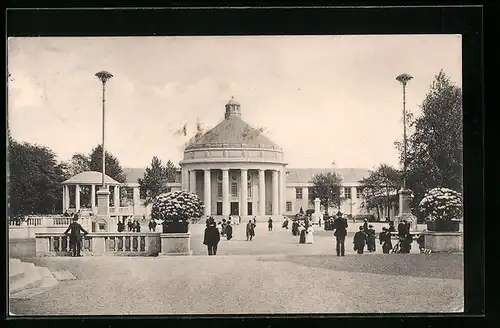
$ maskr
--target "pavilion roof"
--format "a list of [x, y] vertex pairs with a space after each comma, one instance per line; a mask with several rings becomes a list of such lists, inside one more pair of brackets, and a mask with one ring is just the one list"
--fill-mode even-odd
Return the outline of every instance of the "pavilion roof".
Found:
[[[67, 185], [75, 184], [98, 185], [102, 184], [102, 173], [94, 171], [87, 171], [80, 173], [63, 182], [62, 184]], [[110, 185], [119, 185], [121, 184], [107, 175], [105, 177], [105, 184]]]

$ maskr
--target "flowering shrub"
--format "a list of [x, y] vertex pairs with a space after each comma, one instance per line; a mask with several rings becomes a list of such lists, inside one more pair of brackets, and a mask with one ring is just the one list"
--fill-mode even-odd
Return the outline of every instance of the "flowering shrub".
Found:
[[428, 191], [420, 202], [419, 207], [420, 212], [428, 219], [431, 221], [438, 220], [444, 220], [461, 219], [463, 211], [462, 200], [461, 194], [448, 188], [435, 188]]
[[192, 218], [200, 218], [203, 214], [203, 205], [202, 203], [196, 194], [185, 191], [175, 191], [173, 192], [161, 194], [154, 199], [152, 206], [151, 217], [156, 220], [161, 220], [173, 222], [180, 220], [186, 221]]

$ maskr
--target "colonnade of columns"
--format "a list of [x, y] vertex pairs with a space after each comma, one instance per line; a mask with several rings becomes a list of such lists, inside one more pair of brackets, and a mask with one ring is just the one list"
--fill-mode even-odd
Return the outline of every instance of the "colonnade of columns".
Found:
[[[69, 189], [70, 185], [63, 185], [63, 211], [69, 210], [70, 206], [70, 194]], [[75, 209], [77, 211], [81, 209], [80, 192], [81, 194], [81, 185], [76, 183], [75, 188], [75, 195], [74, 199]], [[112, 186], [114, 189], [114, 207], [120, 207], [120, 192], [121, 186]], [[96, 198], [96, 185], [89, 185], [91, 188], [91, 206], [92, 210], [97, 209]], [[133, 196], [134, 200], [134, 204], [138, 204], [139, 200], [139, 192], [138, 187], [134, 187], [134, 194]]]
[[[229, 169], [223, 168], [221, 169], [203, 169], [204, 173], [204, 184], [203, 201], [205, 205], [204, 214], [208, 216], [212, 215], [212, 171], [222, 171], [222, 216], [230, 216], [230, 184]], [[285, 170], [272, 169], [271, 180], [271, 200], [272, 206], [271, 215], [275, 216], [280, 215], [284, 212], [285, 206]], [[239, 169], [240, 173], [238, 198], [239, 204], [239, 215], [244, 216], [248, 215], [248, 169]], [[258, 216], [266, 216], [266, 202], [265, 169], [258, 169]], [[196, 172], [201, 170], [190, 170], [182, 169], [182, 189], [196, 193]]]

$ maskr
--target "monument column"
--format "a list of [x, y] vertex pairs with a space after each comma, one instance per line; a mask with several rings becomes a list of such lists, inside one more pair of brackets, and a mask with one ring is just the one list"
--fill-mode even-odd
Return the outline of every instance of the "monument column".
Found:
[[243, 217], [247, 215], [248, 215], [248, 208], [247, 210], [248, 204], [248, 170], [246, 169], [241, 169], [241, 191], [240, 196], [241, 194], [240, 207], [240, 216]]
[[91, 185], [91, 207], [93, 212], [96, 206], [96, 194], [95, 185]]
[[278, 170], [273, 170], [272, 173], [272, 214], [273, 216], [278, 215], [279, 211], [279, 193], [278, 174]]
[[81, 185], [77, 184], [75, 186], [75, 209], [76, 211], [80, 210], [80, 186]]
[[222, 212], [223, 216], [229, 216], [230, 212], [229, 191], [229, 169], [222, 169], [222, 194], [223, 198], [222, 205]]
[[265, 216], [266, 214], [265, 194], [265, 170], [260, 169], [259, 172], [259, 212], [260, 216]]
[[204, 203], [205, 207], [204, 209], [204, 213], [207, 217], [211, 215], [211, 173], [210, 169], [205, 169], [204, 172]]
[[194, 170], [189, 170], [189, 191], [193, 193], [196, 193], [196, 171]]

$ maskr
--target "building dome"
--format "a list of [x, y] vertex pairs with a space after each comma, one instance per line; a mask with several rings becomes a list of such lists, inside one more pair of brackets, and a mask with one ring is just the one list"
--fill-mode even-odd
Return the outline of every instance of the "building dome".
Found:
[[239, 148], [252, 148], [275, 149], [281, 149], [267, 137], [263, 135], [261, 130], [252, 127], [241, 119], [241, 105], [232, 97], [225, 106], [225, 119], [213, 128], [202, 135], [194, 139], [186, 148], [186, 150], [201, 148], [218, 148], [222, 147]]
[[[73, 185], [77, 184], [86, 185], [100, 185], [102, 182], [102, 173], [94, 171], [87, 171], [80, 173], [61, 183], [64, 185]], [[105, 177], [105, 185], [119, 185], [121, 184], [107, 175]]]
[[261, 129], [254, 128], [242, 120], [241, 115], [241, 105], [232, 97], [225, 106], [225, 111], [224, 120], [205, 133], [195, 137], [189, 142], [184, 151], [184, 159], [180, 164], [187, 164], [213, 162], [225, 163], [234, 162], [243, 162], [248, 163], [252, 162], [265, 163], [283, 163], [283, 154], [282, 149], [262, 133]]

